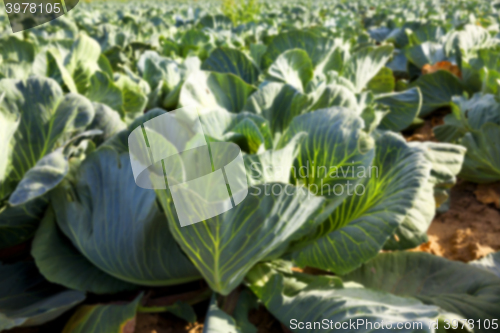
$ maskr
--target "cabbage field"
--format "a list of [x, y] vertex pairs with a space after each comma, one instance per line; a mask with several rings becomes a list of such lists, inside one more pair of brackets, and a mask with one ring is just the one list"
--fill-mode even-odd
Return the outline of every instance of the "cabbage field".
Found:
[[[195, 1], [103, 2], [81, 3], [65, 15], [35, 28], [13, 33], [3, 4], [0, 9], [0, 331], [15, 333], [129, 333], [204, 332], [208, 333], [323, 332], [496, 332], [500, 327], [500, 8], [500, 1], [430, 0], [283, 1], [231, 0], [209, 2]], [[128, 136], [141, 126], [148, 149], [158, 142], [177, 149], [159, 132], [143, 124], [179, 108], [196, 108], [207, 143], [234, 143], [241, 151], [249, 195], [232, 209], [194, 224], [181, 226], [168, 189], [147, 189], [136, 185]], [[437, 249], [431, 225], [455, 236], [450, 243], [478, 238], [474, 256], [467, 259]], [[190, 164], [182, 161], [175, 166], [186, 182]], [[479, 219], [489, 213], [483, 237], [476, 233]], [[470, 202], [457, 200], [457, 188], [470, 193]], [[455, 208], [470, 215], [462, 221]], [[182, 121], [176, 131], [187, 133]], [[180, 148], [189, 149], [195, 145], [190, 141]]]

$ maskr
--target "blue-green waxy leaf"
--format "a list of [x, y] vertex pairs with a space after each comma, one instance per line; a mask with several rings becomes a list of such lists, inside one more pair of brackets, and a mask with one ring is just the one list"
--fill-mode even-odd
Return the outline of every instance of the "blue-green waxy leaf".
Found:
[[0, 288], [0, 329], [1, 331], [20, 326], [34, 326], [43, 324], [56, 318], [73, 307], [82, 302], [85, 298], [85, 294], [81, 292], [68, 290], [54, 284], [47, 282], [39, 273], [34, 263], [30, 262], [20, 262], [18, 263], [9, 265], [5, 264], [0, 264], [0, 275], [2, 278], [2, 284]]
[[170, 230], [183, 250], [202, 274], [211, 288], [220, 294], [227, 295], [242, 282], [243, 278], [253, 265], [262, 260], [274, 250], [291, 239], [297, 231], [305, 225], [321, 205], [323, 199], [315, 196], [303, 188], [281, 183], [268, 183], [264, 185], [256, 185], [248, 189], [248, 195], [241, 203], [222, 214], [198, 223], [181, 227], [174, 209], [173, 202], [165, 190], [158, 190], [157, 193], [169, 220]]
[[117, 111], [113, 110], [107, 106], [103, 104], [97, 103], [93, 103], [95, 114], [94, 118], [92, 122], [86, 129], [93, 130], [98, 130], [102, 131], [102, 135], [97, 138], [99, 143], [104, 142], [115, 134], [126, 128], [126, 124], [121, 120], [120, 115]]
[[[0, 209], [0, 221], [3, 241], [1, 246], [5, 247], [16, 244], [29, 238], [33, 233], [46, 205], [46, 201], [42, 196], [59, 183], [66, 172], [65, 157], [58, 152], [51, 153], [53, 149], [67, 141], [73, 133], [83, 130], [93, 118], [94, 111], [90, 101], [79, 95], [70, 93], [64, 96], [61, 89], [57, 83], [51, 79], [32, 77], [25, 81], [20, 81], [8, 79], [0, 80], [0, 94], [4, 96], [0, 103], [0, 110], [9, 110], [9, 113], [1, 112], [5, 115], [6, 126], [12, 117], [19, 115], [17, 130], [15, 121], [9, 130], [16, 130], [13, 133], [9, 131], [4, 132], [11, 139], [1, 142], [3, 152], [5, 148], [7, 166], [0, 180], [0, 197], [5, 198], [11, 196], [9, 206], [5, 206]], [[36, 199], [33, 203], [28, 201]]]
[[497, 253], [492, 253], [478, 260], [468, 263], [475, 266], [484, 269], [494, 274], [498, 277], [500, 278], [500, 252], [495, 252]]
[[[425, 253], [411, 252], [381, 253], [375, 258], [365, 264], [359, 269], [343, 277], [346, 280], [363, 284], [367, 288], [389, 292], [399, 296], [414, 297], [426, 304], [437, 306], [445, 310], [475, 321], [496, 318], [500, 312], [500, 279], [491, 273], [464, 263], [453, 261]], [[483, 326], [480, 328], [476, 326], [473, 332], [484, 333], [491, 332]]]
[[38, 162], [44, 155], [48, 153], [63, 140], [68, 138], [70, 132], [88, 126], [94, 115], [94, 110], [91, 103], [84, 97], [74, 94], [63, 95], [61, 89], [56, 82], [50, 79], [32, 77], [25, 81], [9, 80], [7, 79], [0, 81], [0, 90], [6, 94], [1, 106], [21, 114], [21, 121], [14, 137], [14, 151], [12, 162], [14, 171], [9, 177], [13, 181], [20, 181], [24, 174]]
[[76, 93], [78, 90], [75, 84], [73, 79], [70, 74], [64, 66], [63, 61], [59, 55], [55, 52], [51, 51], [46, 51], [47, 63], [47, 68], [45, 73], [48, 77], [52, 78], [57, 81], [59, 85], [66, 88], [68, 91]]
[[[25, 173], [37, 163], [43, 156], [52, 151], [55, 146], [62, 143], [65, 139], [69, 138], [69, 133], [87, 126], [94, 116], [94, 111], [90, 102], [82, 96], [74, 94], [63, 95], [62, 91], [55, 81], [48, 79], [32, 77], [25, 81], [21, 81], [6, 79], [0, 81], [0, 89], [5, 95], [0, 107], [16, 112], [21, 116], [20, 124], [14, 135], [13, 142], [12, 170], [8, 177], [11, 183], [20, 181]], [[9, 193], [5, 191], [5, 184], [2, 184], [2, 197]], [[15, 202], [20, 205], [23, 202]]]
[[233, 23], [230, 18], [222, 14], [218, 14], [216, 15], [207, 15], [201, 18], [198, 23], [199, 26], [213, 29], [218, 30], [222, 30], [231, 29], [233, 25]]
[[[325, 276], [315, 276], [298, 273], [293, 273], [288, 269], [275, 269], [272, 264], [258, 264], [247, 276], [250, 289], [254, 292], [267, 308], [281, 323], [295, 332], [347, 332], [351, 333], [375, 331], [379, 332], [432, 333], [437, 331], [429, 326], [429, 322], [437, 322], [445, 319], [460, 319], [460, 316], [447, 314], [436, 306], [427, 305], [415, 298], [392, 295], [387, 292], [363, 288], [360, 284], [350, 283], [343, 284], [339, 277]], [[408, 328], [397, 328], [394, 323], [391, 329], [387, 327], [388, 322], [406, 324]]]
[[226, 47], [222, 47], [214, 50], [206, 60], [202, 63], [201, 69], [208, 71], [212, 71], [222, 73], [231, 73], [239, 77], [249, 84], [253, 84], [258, 81], [259, 71], [258, 67], [242, 52], [236, 49], [231, 49]]
[[154, 191], [141, 188], [135, 184], [128, 153], [118, 153], [108, 148], [103, 148], [89, 155], [82, 163], [76, 172], [75, 180], [67, 180], [51, 193], [51, 201], [55, 203], [54, 208], [58, 225], [80, 253], [99, 269], [121, 280], [136, 284], [158, 286], [175, 284], [199, 279], [199, 274], [196, 269], [182, 253], [170, 233], [165, 216], [159, 209]]
[[401, 250], [414, 248], [423, 243], [428, 242], [427, 231], [435, 215], [435, 208], [440, 206], [449, 198], [448, 191], [456, 182], [456, 177], [460, 171], [464, 160], [465, 148], [461, 146], [447, 143], [423, 142], [411, 142], [409, 146], [422, 150], [425, 157], [431, 164], [431, 169], [430, 176], [427, 180], [420, 188], [411, 209], [407, 213], [404, 220], [395, 232], [395, 237], [389, 239], [383, 248], [387, 250]]
[[460, 53], [461, 58], [466, 61], [475, 56], [477, 52], [482, 49], [493, 49], [499, 45], [498, 39], [491, 36], [488, 30], [475, 24], [467, 24], [462, 29], [455, 31], [448, 36], [445, 47], [447, 52], [450, 53], [458, 49]]
[[13, 246], [28, 240], [33, 236], [36, 230], [46, 208], [48, 201], [44, 195], [43, 197], [32, 200], [24, 204], [16, 206], [10, 206], [6, 204], [0, 208], [0, 248], [3, 249]]
[[358, 104], [356, 96], [350, 89], [340, 84], [329, 84], [316, 90], [313, 94], [313, 104], [309, 108], [309, 110], [316, 110], [335, 106], [339, 106], [354, 110], [358, 110]]
[[234, 310], [232, 316], [227, 313], [218, 306], [216, 294], [214, 293], [211, 300], [205, 321], [203, 333], [225, 333], [229, 332], [236, 333], [257, 333], [257, 329], [248, 319], [249, 311], [257, 307], [257, 301], [255, 296], [247, 289], [244, 289], [240, 292], [238, 292], [238, 300]]
[[59, 184], [67, 173], [69, 168], [67, 158], [64, 156], [62, 147], [51, 153], [47, 154], [38, 161], [35, 166], [28, 170], [11, 195], [8, 202], [13, 206], [25, 203], [48, 192]]
[[[305, 51], [311, 60], [314, 67], [320, 66], [329, 60], [332, 53], [335, 49], [334, 47], [335, 41], [332, 39], [322, 37], [310, 32], [304, 31], [296, 30], [290, 32], [282, 33], [275, 37], [273, 39], [271, 43], [262, 57], [261, 66], [263, 69], [267, 69], [283, 52], [293, 49], [300, 49]], [[336, 69], [334, 64], [330, 64], [329, 69]], [[341, 64], [336, 65], [341, 67]]]
[[419, 88], [413, 88], [401, 92], [379, 95], [374, 98], [376, 102], [388, 107], [390, 111], [383, 119], [379, 127], [380, 128], [398, 132], [403, 130], [410, 126], [413, 121], [418, 115], [420, 112], [423, 98]]
[[181, 56], [185, 58], [189, 56], [198, 56], [202, 59], [206, 58], [211, 49], [215, 48], [215, 44], [213, 38], [207, 30], [190, 29], [183, 35], [180, 41], [181, 43]]
[[439, 25], [432, 23], [427, 23], [422, 25], [416, 29], [412, 29], [412, 33], [409, 37], [415, 44], [419, 44], [427, 42], [439, 42], [446, 32], [445, 28]]
[[307, 134], [304, 132], [299, 133], [283, 147], [280, 149], [271, 149], [263, 151], [253, 155], [249, 154], [244, 156], [245, 167], [249, 185], [266, 184], [266, 183], [277, 182], [288, 183], [292, 174], [291, 171], [296, 157], [299, 152], [300, 143], [304, 140]]
[[[141, 56], [138, 61], [137, 65], [139, 72], [144, 80], [148, 83], [151, 91], [148, 97], [148, 107], [152, 108], [156, 106], [161, 106], [168, 109], [176, 107], [178, 102], [179, 94], [181, 86], [185, 77], [193, 69], [190, 69], [190, 60], [186, 60], [184, 64], [180, 65], [176, 61], [160, 56], [154, 51], [146, 51]], [[198, 57], [195, 61], [199, 62]]]
[[463, 167], [459, 176], [464, 179], [478, 183], [485, 183], [494, 182], [500, 180], [500, 125], [489, 122], [482, 126], [479, 131], [472, 131], [465, 134], [459, 143], [467, 148], [466, 156]]
[[78, 308], [63, 329], [62, 333], [123, 333], [134, 332], [136, 324], [136, 310], [142, 298], [142, 293], [136, 299], [131, 302], [122, 304], [96, 305], [84, 305]]
[[98, 62], [101, 53], [101, 49], [98, 43], [93, 39], [84, 34], [80, 34], [73, 44], [70, 52], [66, 57], [64, 63], [67, 70], [72, 77], [79, 93], [85, 94], [91, 86], [90, 78], [99, 68]]
[[126, 120], [131, 121], [144, 112], [148, 101], [147, 97], [142, 90], [140, 85], [132, 80], [131, 78], [125, 75], [119, 75], [118, 79], [113, 83], [121, 90], [123, 101], [121, 108], [121, 112], [122, 111]]
[[122, 118], [127, 120], [131, 120], [143, 113], [147, 103], [147, 97], [142, 91], [139, 85], [133, 81], [128, 77], [124, 75], [120, 75], [116, 81], [113, 81], [112, 76], [102, 71], [96, 71], [90, 78], [90, 86], [86, 94], [86, 95], [90, 100], [104, 104], [119, 112]]
[[497, 143], [497, 139], [500, 135], [500, 118], [499, 113], [500, 109], [500, 105], [492, 94], [483, 94], [477, 93], [470, 99], [458, 96], [453, 98], [452, 109], [452, 113], [448, 115], [444, 118], [445, 124], [437, 127], [433, 130], [438, 140], [459, 143], [467, 148], [466, 158], [461, 172], [460, 177], [464, 179], [479, 183], [486, 183], [496, 181], [500, 179], [500, 162], [498, 158], [499, 149]]
[[464, 90], [460, 81], [459, 78], [447, 71], [441, 70], [431, 74], [423, 75], [418, 79], [412, 83], [411, 87], [419, 87], [423, 97], [423, 102], [419, 117], [420, 116], [425, 116], [429, 114], [433, 111], [439, 108], [450, 105], [453, 96], [462, 94]]
[[6, 38], [2, 38], [0, 41], [0, 55], [2, 59], [0, 62], [0, 73], [2, 73], [4, 77], [9, 78], [24, 79], [28, 77], [31, 72], [32, 65], [35, 60], [36, 52], [36, 48], [35, 44], [29, 41], [23, 40], [18, 36], [14, 35], [11, 35]]
[[313, 65], [306, 51], [299, 49], [292, 49], [286, 51], [280, 55], [277, 58], [268, 69], [267, 74], [267, 79], [270, 80], [285, 83], [292, 86], [301, 92], [304, 91], [307, 84], [313, 77]]
[[256, 64], [259, 66], [261, 63], [262, 56], [264, 55], [267, 49], [267, 45], [261, 44], [251, 44], [250, 47], [250, 55], [255, 64]]
[[[300, 242], [307, 245], [293, 253], [294, 259], [301, 266], [310, 266], [332, 271], [340, 274], [344, 274], [354, 269], [367, 260], [377, 255], [387, 240], [401, 224], [412, 207], [421, 187], [425, 184], [429, 176], [431, 166], [419, 149], [409, 147], [403, 139], [389, 132], [379, 138], [376, 143], [376, 155], [370, 167], [358, 168], [354, 171], [349, 170], [349, 180], [358, 180], [359, 184], [353, 183], [351, 188], [348, 182], [342, 190], [349, 192], [346, 199], [331, 213], [327, 220], [319, 226], [315, 233]], [[433, 212], [435, 207], [425, 207]], [[337, 188], [335, 194], [341, 191]]]
[[44, 277], [51, 282], [59, 284], [71, 289], [86, 292], [91, 292], [97, 294], [110, 294], [119, 292], [125, 290], [133, 290], [136, 286], [117, 279], [106, 273], [95, 266], [72, 245], [70, 240], [63, 234], [57, 225], [53, 209], [49, 207], [35, 235], [32, 246], [32, 254], [35, 259], [36, 265]]
[[248, 97], [256, 88], [248, 84], [240, 78], [232, 74], [224, 74], [213, 72], [199, 71], [191, 74], [186, 80], [180, 91], [179, 102], [179, 106], [198, 106], [204, 109], [222, 108], [235, 113], [241, 112]]
[[217, 302], [216, 295], [215, 293], [212, 297], [204, 324], [204, 328], [203, 333], [221, 333], [225, 332], [242, 333], [242, 330], [238, 328], [235, 319], [225, 312], [218, 307]]
[[274, 82], [265, 81], [256, 92], [250, 95], [243, 109], [260, 115], [269, 121], [272, 133], [276, 135], [284, 132], [294, 117], [306, 110], [310, 103], [309, 97], [290, 85]]
[[433, 65], [441, 61], [446, 60], [446, 57], [443, 46], [440, 44], [432, 42], [426, 42], [419, 45], [414, 46], [406, 51], [406, 56], [409, 61], [419, 68], [421, 68], [427, 64]]
[[234, 142], [247, 152], [253, 154], [260, 150], [268, 149], [272, 148], [272, 139], [268, 123], [265, 119], [258, 115], [246, 112], [242, 112], [238, 114], [231, 113], [223, 109], [216, 109], [207, 111], [200, 115], [200, 119], [203, 129], [205, 135], [214, 139], [222, 141], [229, 141]]
[[13, 151], [13, 143], [14, 143], [12, 139], [19, 125], [20, 121], [20, 114], [14, 110], [10, 110], [2, 106], [1, 105], [6, 93], [0, 93], [0, 137], [1, 146], [0, 153], [0, 184], [3, 184], [6, 178], [10, 172], [12, 167], [11, 163]]
[[482, 126], [488, 122], [500, 124], [500, 104], [496, 99], [494, 95], [477, 93], [469, 99], [463, 96], [455, 96], [451, 105], [452, 113], [445, 116], [443, 125], [438, 126], [433, 129], [437, 139], [446, 142], [456, 142], [464, 136], [469, 131], [480, 131]]
[[91, 101], [101, 103], [106, 105], [117, 111], [121, 111], [123, 103], [123, 98], [121, 90], [117, 87], [109, 76], [105, 73], [101, 71], [96, 71], [90, 78], [90, 85], [86, 93], [86, 95]]
[[342, 76], [350, 80], [354, 85], [356, 94], [357, 93], [361, 92], [367, 85], [387, 63], [393, 53], [394, 48], [391, 46], [382, 46], [378, 47], [366, 47], [353, 54], [346, 62], [342, 70]]
[[337, 189], [347, 185], [348, 180], [352, 185], [362, 181], [351, 174], [352, 169], [359, 166], [368, 168], [374, 156], [374, 148], [369, 148], [365, 151], [360, 148], [371, 146], [372, 140], [362, 130], [364, 126], [363, 120], [349, 109], [338, 107], [331, 108], [319, 110], [296, 117], [292, 121], [289, 128], [285, 133], [278, 144], [278, 148], [282, 147], [293, 139], [299, 133], [304, 132], [308, 134], [300, 145], [300, 152], [294, 164], [292, 177], [296, 183], [307, 187], [316, 194], [328, 197], [334, 203], [340, 203], [348, 194], [344, 191], [341, 195], [335, 194]]

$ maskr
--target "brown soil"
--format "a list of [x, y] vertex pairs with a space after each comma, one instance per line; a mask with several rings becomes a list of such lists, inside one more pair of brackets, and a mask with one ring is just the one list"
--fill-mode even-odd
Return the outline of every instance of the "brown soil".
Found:
[[[202, 322], [188, 323], [168, 313], [152, 314], [139, 313], [137, 316], [137, 323], [134, 333], [202, 333], [204, 324]], [[249, 313], [249, 321], [257, 327], [259, 333], [288, 333], [288, 331], [267, 311], [265, 307], [261, 306], [257, 309], [253, 310]]]
[[467, 262], [478, 259], [490, 253], [500, 251], [500, 211], [495, 206], [491, 188], [463, 181], [459, 182], [451, 191], [450, 209], [445, 213], [437, 215], [428, 230], [429, 242], [421, 245], [414, 251], [424, 251], [453, 260]]
[[175, 333], [179, 332], [186, 333], [203, 333], [203, 324], [199, 323], [188, 323], [168, 313], [157, 314], [153, 314], [139, 313], [137, 316], [135, 333]]
[[431, 141], [438, 142], [434, 135], [433, 130], [434, 127], [444, 124], [444, 117], [451, 112], [449, 108], [444, 108], [434, 112], [430, 115], [424, 119], [423, 125], [417, 128], [407, 131], [403, 132], [404, 136], [408, 142], [413, 141], [421, 141], [419, 142]]
[[282, 333], [282, 332], [286, 333], [290, 332], [283, 325], [269, 313], [265, 307], [261, 305], [259, 308], [250, 311], [249, 316], [249, 321], [258, 329], [258, 333]]

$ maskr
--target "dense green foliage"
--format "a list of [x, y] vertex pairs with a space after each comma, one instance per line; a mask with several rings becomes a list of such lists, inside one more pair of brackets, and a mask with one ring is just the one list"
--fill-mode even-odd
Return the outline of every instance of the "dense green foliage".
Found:
[[[206, 332], [257, 332], [248, 319], [248, 311], [260, 303], [292, 331], [320, 332], [318, 328], [299, 330], [290, 326], [292, 318], [302, 322], [363, 320], [370, 323], [391, 322], [423, 322], [423, 329], [392, 329], [401, 332], [445, 332], [446, 321], [463, 318], [480, 320], [500, 318], [500, 286], [498, 254], [468, 265], [425, 254], [406, 251], [427, 241], [426, 232], [438, 208], [444, 204], [457, 176], [478, 183], [500, 181], [500, 4], [478, 1], [388, 1], [272, 3], [250, 0], [246, 2], [202, 3], [83, 3], [63, 17], [31, 30], [11, 35], [5, 13], [0, 15], [0, 250], [30, 241], [33, 262], [0, 263], [0, 329], [46, 323], [84, 300], [86, 294], [131, 294], [129, 303], [80, 306], [63, 332], [121, 332], [131, 328], [135, 311], [156, 311], [143, 305], [143, 292], [150, 287], [177, 285], [203, 279], [213, 292], [205, 323]], [[196, 224], [181, 228], [168, 191], [142, 189], [135, 184], [126, 140], [133, 129], [168, 111], [190, 106], [197, 106], [208, 142], [234, 142], [242, 149], [251, 193], [236, 208]], [[438, 109], [452, 110], [435, 132], [438, 142], [407, 142], [401, 134]], [[186, 302], [162, 309], [188, 319], [195, 315]], [[317, 268], [332, 274], [312, 275], [292, 270], [292, 266]], [[439, 324], [438, 330], [427, 325], [431, 320]], [[468, 331], [489, 332], [476, 326]], [[152, 130], [147, 137], [162, 138]], [[230, 312], [223, 303], [234, 302]], [[364, 328], [345, 332], [366, 332]]]

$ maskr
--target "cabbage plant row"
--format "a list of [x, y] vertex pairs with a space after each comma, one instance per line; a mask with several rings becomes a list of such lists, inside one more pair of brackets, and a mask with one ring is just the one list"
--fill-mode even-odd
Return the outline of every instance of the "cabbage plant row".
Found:
[[[500, 181], [500, 71], [499, 4], [479, 1], [366, 1], [350, 2], [259, 3], [257, 11], [249, 12], [244, 3], [229, 12], [218, 3], [83, 3], [63, 17], [23, 33], [11, 34], [5, 11], [0, 14], [0, 247], [6, 253], [28, 245], [32, 257], [18, 261], [7, 258], [0, 263], [0, 330], [45, 324], [68, 311], [73, 311], [62, 332], [133, 332], [137, 312], [170, 312], [188, 321], [197, 321], [192, 305], [210, 299], [205, 318], [205, 332], [258, 332], [247, 314], [262, 305], [289, 330], [300, 332], [339, 331], [335, 323], [361, 322], [364, 326], [343, 328], [345, 332], [390, 331], [381, 323], [406, 323], [392, 332], [447, 332], [453, 320], [470, 319], [459, 331], [490, 332], [500, 317], [500, 278], [498, 253], [468, 264], [410, 250], [428, 241], [426, 232], [438, 208], [446, 209], [450, 189], [459, 177], [479, 184]], [[129, 134], [148, 120], [182, 107], [197, 107], [208, 142], [234, 142], [242, 149], [251, 194], [232, 210], [196, 224], [181, 228], [168, 192], [139, 188], [134, 181], [127, 142]], [[401, 133], [416, 127], [437, 109], [452, 110], [435, 130], [436, 141], [407, 142]], [[170, 303], [149, 293], [158, 286], [189, 291]], [[304, 324], [327, 321], [327, 328]]]

